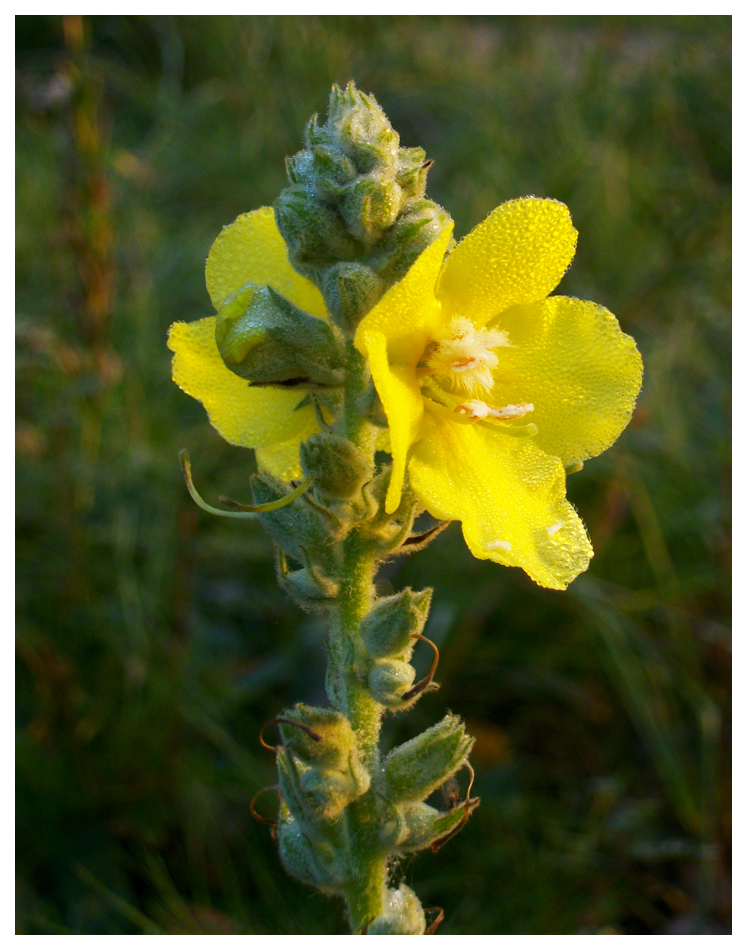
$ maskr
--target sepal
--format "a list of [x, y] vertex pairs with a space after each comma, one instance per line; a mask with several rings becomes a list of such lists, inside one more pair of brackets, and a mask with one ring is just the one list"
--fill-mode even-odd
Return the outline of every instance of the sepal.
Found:
[[364, 263], [352, 261], [342, 261], [327, 268], [320, 280], [320, 287], [331, 317], [341, 329], [353, 332], [361, 318], [377, 304], [387, 289], [387, 284], [372, 267]]
[[414, 802], [424, 800], [458, 770], [467, 757], [474, 741], [465, 731], [463, 722], [456, 716], [448, 714], [443, 720], [419, 735], [392, 750], [384, 761], [385, 783], [390, 800], [397, 802]]
[[468, 802], [463, 803], [447, 812], [442, 812], [422, 802], [406, 804], [402, 806], [405, 830], [397, 846], [398, 851], [413, 853], [431, 846], [452, 833], [465, 821], [464, 813], [467, 808], [469, 814], [479, 803], [479, 799], [473, 799]]

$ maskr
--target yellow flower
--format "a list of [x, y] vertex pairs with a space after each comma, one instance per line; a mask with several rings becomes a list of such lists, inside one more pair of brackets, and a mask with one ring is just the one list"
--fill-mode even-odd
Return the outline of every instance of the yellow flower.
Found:
[[[216, 316], [189, 323], [174, 323], [170, 329], [168, 344], [175, 354], [172, 365], [174, 380], [186, 393], [203, 402], [213, 426], [231, 444], [256, 449], [258, 464], [273, 475], [287, 480], [300, 477], [299, 444], [319, 429], [312, 407], [307, 405], [297, 408], [306, 394], [269, 387], [254, 387], [226, 367], [219, 353], [215, 338]], [[219, 311], [228, 296], [250, 281], [258, 285], [268, 285], [303, 310], [326, 321], [328, 317], [323, 298], [315, 285], [294, 271], [288, 259], [285, 244], [277, 229], [272, 208], [262, 208], [241, 216], [221, 232], [211, 248], [206, 265], [206, 282], [213, 305]]]
[[632, 338], [622, 333], [614, 315], [594, 303], [548, 294], [556, 287], [574, 256], [577, 235], [566, 207], [557, 201], [525, 198], [502, 204], [444, 259], [451, 233], [445, 233], [421, 255], [405, 277], [364, 317], [356, 333], [356, 346], [366, 356], [389, 422], [393, 467], [386, 508], [392, 513], [398, 506], [406, 468], [413, 489], [426, 509], [437, 518], [461, 521], [466, 542], [474, 556], [522, 568], [540, 585], [563, 590], [586, 567], [593, 552], [581, 519], [565, 497], [565, 468], [601, 453], [612, 444], [629, 421], [642, 380], [642, 361]]

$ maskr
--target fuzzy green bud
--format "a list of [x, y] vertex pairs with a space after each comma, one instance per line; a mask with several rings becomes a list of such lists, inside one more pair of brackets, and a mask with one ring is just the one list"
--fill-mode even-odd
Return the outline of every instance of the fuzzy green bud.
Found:
[[370, 785], [370, 775], [360, 762], [355, 735], [347, 719], [334, 709], [324, 709], [298, 704], [280, 719], [279, 725], [283, 745], [277, 754], [280, 786], [283, 797], [291, 813], [302, 823], [313, 823], [316, 818], [333, 821], [348, 804], [366, 791]]
[[464, 725], [458, 717], [448, 714], [443, 720], [419, 735], [392, 750], [383, 762], [387, 786], [391, 799], [395, 801], [421, 801], [442, 785], [465, 761], [475, 740], [465, 734]]
[[343, 218], [335, 207], [317, 200], [310, 199], [304, 186], [290, 186], [282, 192], [274, 204], [276, 223], [287, 245], [289, 257], [295, 269], [316, 282], [325, 268], [340, 260], [353, 260], [362, 254], [363, 248], [346, 230]]
[[278, 822], [277, 835], [281, 860], [288, 873], [304, 883], [314, 886], [328, 893], [338, 893], [344, 877], [337, 856], [328, 842], [316, 838], [312, 841], [303, 831], [294, 817], [290, 816]]
[[217, 315], [216, 342], [223, 361], [232, 372], [257, 384], [287, 384], [292, 382], [300, 386], [339, 386], [344, 378], [341, 354], [331, 327], [322, 320], [306, 313], [276, 292], [272, 287], [261, 287], [249, 282], [229, 297]]
[[402, 884], [398, 889], [387, 889], [384, 898], [383, 912], [369, 925], [367, 933], [371, 935], [382, 935], [386, 934], [403, 935], [424, 935], [426, 927], [425, 915], [421, 904], [415, 893], [406, 885]]
[[331, 266], [323, 273], [320, 284], [330, 315], [342, 329], [352, 331], [363, 316], [376, 305], [387, 289], [387, 283], [367, 264], [355, 262], [342, 262]]
[[412, 591], [409, 587], [399, 593], [379, 600], [361, 622], [360, 632], [369, 653], [375, 658], [394, 657], [401, 656], [410, 647], [413, 636], [422, 633], [428, 614], [432, 593], [431, 588], [418, 592]]
[[346, 190], [341, 207], [341, 212], [350, 234], [367, 245], [371, 244], [381, 236], [382, 232], [393, 225], [397, 218], [401, 207], [403, 196], [402, 190], [395, 180], [373, 174], [360, 178]]
[[332, 709], [311, 707], [299, 702], [294, 708], [282, 716], [290, 722], [280, 722], [279, 727], [283, 744], [294, 752], [300, 758], [310, 764], [334, 768], [338, 768], [346, 764], [355, 749], [355, 736], [349, 722], [341, 713]]
[[410, 664], [399, 660], [387, 660], [379, 661], [373, 665], [368, 676], [368, 688], [373, 698], [384, 706], [395, 708], [403, 705], [402, 695], [412, 686], [415, 676], [415, 670]]
[[387, 231], [382, 240], [372, 252], [369, 263], [382, 279], [387, 287], [402, 279], [420, 255], [425, 250], [434, 242], [451, 220], [449, 214], [434, 202], [424, 198], [413, 202], [407, 206], [394, 225]]
[[407, 200], [422, 198], [425, 192], [428, 167], [431, 163], [426, 163], [426, 154], [422, 148], [400, 148], [398, 156], [398, 168], [396, 174], [396, 180], [402, 190], [403, 198]]
[[356, 446], [348, 440], [332, 433], [325, 432], [315, 434], [301, 444], [300, 451], [301, 466], [305, 476], [313, 478], [315, 487], [332, 498], [349, 499], [357, 495], [363, 484], [370, 480], [373, 474], [373, 465]]

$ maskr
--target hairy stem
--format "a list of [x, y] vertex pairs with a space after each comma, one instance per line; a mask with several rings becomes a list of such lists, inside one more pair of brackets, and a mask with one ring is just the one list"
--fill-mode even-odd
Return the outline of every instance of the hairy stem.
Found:
[[[371, 790], [345, 809], [351, 873], [345, 889], [345, 898], [353, 931], [360, 934], [369, 921], [381, 914], [387, 876], [387, 863], [378, 840], [378, 818], [374, 791], [380, 770], [379, 738], [383, 707], [376, 702], [361, 682], [357, 672], [363, 649], [359, 625], [371, 608], [375, 597], [374, 578], [377, 566], [369, 545], [365, 544], [357, 531], [353, 530], [344, 542], [340, 598], [335, 625], [338, 648], [335, 652], [342, 684], [342, 708], [355, 732], [362, 764], [373, 778]], [[349, 344], [344, 421], [346, 437], [372, 460], [375, 448], [371, 428], [366, 421], [366, 393], [370, 378], [365, 362], [357, 351]]]

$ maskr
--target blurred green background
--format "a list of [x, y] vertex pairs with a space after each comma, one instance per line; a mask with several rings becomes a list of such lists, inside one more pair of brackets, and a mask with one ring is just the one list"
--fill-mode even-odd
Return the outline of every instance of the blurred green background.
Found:
[[325, 108], [331, 83], [353, 79], [381, 102], [406, 146], [422, 145], [434, 161], [428, 193], [452, 212], [459, 238], [503, 200], [531, 193], [566, 201], [580, 234], [578, 254], [559, 291], [603, 303], [638, 341], [645, 364], [644, 388], [632, 424], [612, 450], [569, 479], [569, 496], [587, 523], [597, 556], [566, 594], [536, 588], [522, 573], [472, 559], [454, 525], [428, 551], [384, 568], [381, 589], [435, 585], [434, 606], [427, 633], [442, 648], [441, 689], [388, 725], [388, 742], [405, 740], [451, 709], [465, 717], [477, 741], [473, 758], [482, 808], [444, 851], [404, 860], [397, 874], [446, 915], [440, 934], [729, 933], [729, 593], [730, 17], [60, 17], [17, 17], [18, 664], [17, 923], [18, 933], [344, 934], [342, 907], [286, 877], [267, 830], [248, 814], [252, 794], [275, 781], [273, 759], [256, 742], [260, 724], [297, 700], [323, 703], [322, 625], [290, 604], [275, 586], [269, 541], [258, 527], [211, 519], [190, 503], [176, 456], [187, 446], [204, 496], [246, 497], [253, 453], [226, 445], [208, 425], [203, 409], [170, 382], [169, 323], [210, 314], [202, 269], [211, 242], [240, 213], [272, 202], [284, 183], [284, 157], [298, 150], [306, 118]]

